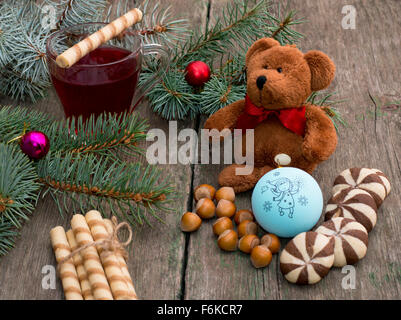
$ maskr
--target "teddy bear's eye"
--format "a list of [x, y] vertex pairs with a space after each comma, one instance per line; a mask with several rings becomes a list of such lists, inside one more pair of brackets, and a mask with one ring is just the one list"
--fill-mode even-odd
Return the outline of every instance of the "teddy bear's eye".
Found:
[[280, 67], [276, 69], [278, 70], [277, 71], [280, 73], [282, 73], [282, 68]]
[[263, 67], [264, 69], [268, 69], [268, 65], [264, 65]]

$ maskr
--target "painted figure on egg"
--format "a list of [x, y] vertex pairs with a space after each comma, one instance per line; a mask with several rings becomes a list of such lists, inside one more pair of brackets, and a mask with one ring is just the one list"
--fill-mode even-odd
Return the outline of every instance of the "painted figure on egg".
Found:
[[288, 217], [291, 218], [293, 217], [295, 203], [293, 195], [299, 192], [299, 183], [295, 183], [291, 182], [288, 178], [281, 178], [267, 183], [272, 186], [271, 191], [276, 196], [272, 199], [278, 203], [279, 211], [281, 216], [288, 213]]

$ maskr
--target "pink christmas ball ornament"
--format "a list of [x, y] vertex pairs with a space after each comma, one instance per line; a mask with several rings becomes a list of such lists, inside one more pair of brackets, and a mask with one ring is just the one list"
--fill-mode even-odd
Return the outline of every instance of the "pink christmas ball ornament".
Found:
[[23, 135], [20, 141], [20, 147], [23, 153], [27, 155], [29, 158], [37, 160], [41, 159], [46, 156], [50, 148], [50, 142], [47, 136], [43, 133], [39, 131], [30, 131]]

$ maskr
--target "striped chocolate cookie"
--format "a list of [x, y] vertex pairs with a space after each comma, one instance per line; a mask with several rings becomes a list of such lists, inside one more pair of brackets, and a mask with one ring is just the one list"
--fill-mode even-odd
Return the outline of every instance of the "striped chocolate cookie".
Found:
[[349, 188], [338, 192], [328, 201], [325, 212], [325, 220], [328, 220], [337, 217], [349, 218], [355, 220], [363, 225], [369, 233], [373, 228], [377, 221], [377, 206], [371, 194], [359, 188]]
[[327, 275], [334, 262], [334, 244], [335, 242], [333, 237], [330, 238], [316, 232], [309, 231], [299, 234], [289, 242], [280, 255], [280, 269], [285, 278], [291, 283], [302, 284], [314, 284], [318, 282]]
[[372, 168], [372, 169], [379, 177], [382, 181], [382, 182], [385, 187], [386, 193], [386, 197], [387, 197], [391, 190], [391, 186], [390, 182], [388, 178], [383, 172], [378, 169]]
[[328, 220], [316, 229], [316, 232], [335, 239], [334, 256], [334, 266], [337, 267], [354, 264], [364, 257], [366, 255], [368, 243], [368, 234], [366, 229], [363, 225], [352, 219], [338, 217]]
[[363, 189], [371, 194], [375, 201], [377, 207], [379, 207], [387, 195], [385, 186], [380, 176], [373, 169], [365, 168], [353, 168], [345, 170], [335, 179], [333, 189], [333, 194], [348, 188], [350, 187]]

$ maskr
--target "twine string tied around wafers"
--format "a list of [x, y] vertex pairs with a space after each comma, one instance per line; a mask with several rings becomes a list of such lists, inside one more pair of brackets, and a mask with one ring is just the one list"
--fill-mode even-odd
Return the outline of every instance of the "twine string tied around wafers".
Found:
[[[125, 248], [131, 243], [132, 239], [132, 230], [127, 222], [122, 222], [117, 224], [117, 220], [114, 215], [111, 219], [115, 227], [113, 232], [106, 238], [91, 242], [79, 247], [64, 258], [58, 263], [58, 270], [62, 264], [70, 260], [74, 256], [87, 248], [95, 246], [99, 246], [102, 250], [102, 254], [119, 254], [123, 256], [127, 261], [128, 254]], [[120, 241], [118, 237], [118, 232], [125, 227], [128, 232], [128, 236], [125, 242]]]

